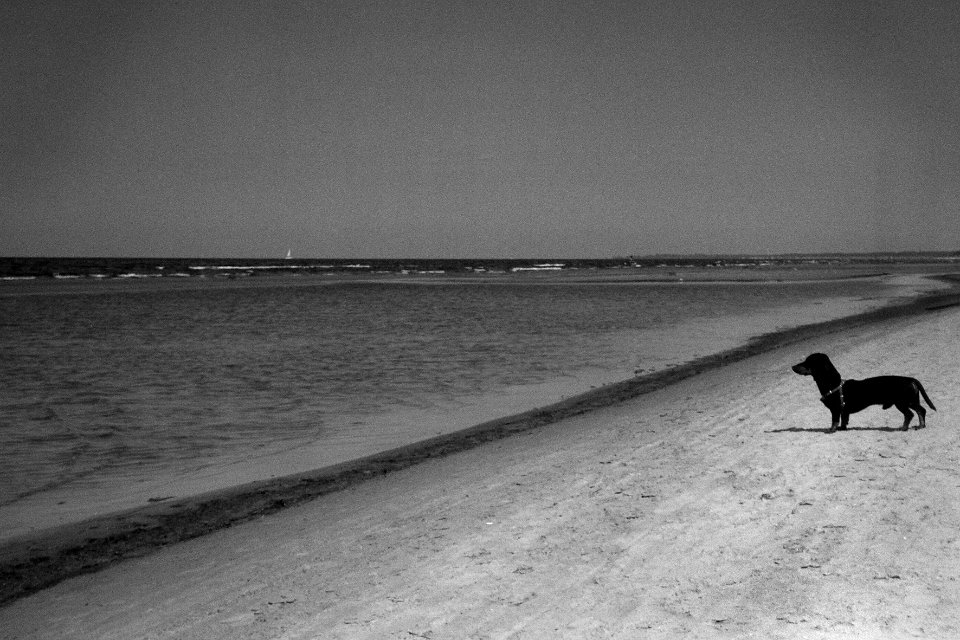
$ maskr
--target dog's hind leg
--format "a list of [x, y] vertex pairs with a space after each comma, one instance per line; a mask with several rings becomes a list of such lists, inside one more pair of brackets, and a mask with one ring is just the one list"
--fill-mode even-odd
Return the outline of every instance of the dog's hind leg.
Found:
[[[916, 412], [918, 416], [919, 422], [917, 429], [921, 429], [925, 428], [925, 419], [926, 411], [923, 406], [920, 399], [921, 393], [925, 399], [926, 395], [919, 381], [913, 380], [911, 385], [913, 389], [912, 398], [908, 408]], [[927, 399], [928, 405], [929, 403], [929, 399]], [[934, 408], [931, 403], [931, 408]]]
[[913, 408], [917, 412], [919, 423], [916, 429], [921, 429], [925, 428], [925, 416], [926, 412], [924, 408], [918, 402], [917, 406]]

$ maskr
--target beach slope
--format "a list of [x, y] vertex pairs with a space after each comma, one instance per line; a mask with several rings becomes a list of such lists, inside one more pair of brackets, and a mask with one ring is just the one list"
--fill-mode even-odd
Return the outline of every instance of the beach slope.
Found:
[[[9, 638], [523, 638], [754, 637], [771, 638], [956, 637], [960, 632], [960, 427], [955, 417], [960, 395], [955, 379], [960, 355], [960, 308], [950, 307], [800, 342], [702, 374], [619, 405], [579, 415], [513, 437], [423, 463], [271, 515], [75, 578], [0, 608], [0, 627]], [[829, 353], [843, 375], [855, 379], [883, 373], [913, 375], [921, 380], [939, 411], [928, 413], [928, 429], [900, 432], [901, 414], [874, 407], [852, 417], [850, 432], [826, 434], [829, 417], [811, 380], [793, 374], [788, 367], [815, 350]]]

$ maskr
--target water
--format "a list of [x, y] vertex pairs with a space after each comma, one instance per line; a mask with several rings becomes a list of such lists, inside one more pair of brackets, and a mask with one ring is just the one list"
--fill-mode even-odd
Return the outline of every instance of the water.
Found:
[[243, 281], [55, 283], [0, 289], [0, 509], [20, 506], [42, 496], [83, 495], [87, 503], [117, 487], [158, 478], [189, 478], [224, 463], [297, 450], [311, 453], [297, 464], [311, 468], [549, 402], [599, 384], [739, 344], [754, 334], [876, 306], [890, 290], [876, 280], [776, 284], [653, 284], [526, 280], [466, 282], [440, 279], [427, 282], [330, 280], [319, 277], [277, 277]]

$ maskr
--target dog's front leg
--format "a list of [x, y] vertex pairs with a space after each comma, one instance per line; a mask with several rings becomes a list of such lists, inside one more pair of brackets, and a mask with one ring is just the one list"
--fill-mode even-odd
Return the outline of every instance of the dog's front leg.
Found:
[[841, 425], [841, 414], [839, 410], [831, 409], [831, 416], [832, 420], [830, 430], [829, 428], [828, 433], [833, 433], [839, 428], [846, 428]]
[[841, 419], [840, 424], [838, 428], [840, 430], [846, 430], [848, 425], [849, 417], [849, 413], [841, 410]]

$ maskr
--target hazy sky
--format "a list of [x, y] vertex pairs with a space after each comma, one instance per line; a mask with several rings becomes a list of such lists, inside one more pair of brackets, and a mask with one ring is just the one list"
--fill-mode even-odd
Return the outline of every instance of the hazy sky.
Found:
[[804, 1], [535, 2], [363, 0], [344, 1], [174, 2], [6, 0], [0, 14], [0, 255], [280, 257], [290, 248], [299, 257], [602, 257], [631, 254], [960, 249], [960, 2]]

